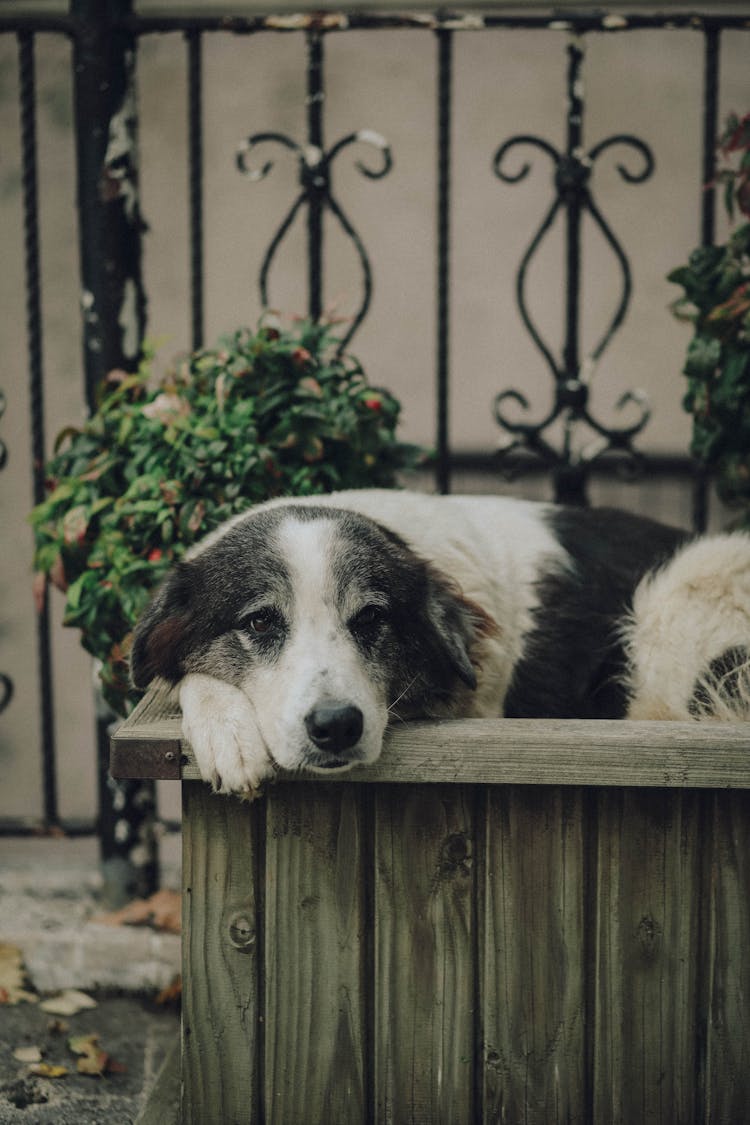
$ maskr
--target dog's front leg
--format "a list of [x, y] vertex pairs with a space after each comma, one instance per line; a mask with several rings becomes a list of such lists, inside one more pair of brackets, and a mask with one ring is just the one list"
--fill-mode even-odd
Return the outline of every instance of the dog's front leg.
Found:
[[181, 681], [179, 688], [183, 733], [192, 747], [201, 776], [219, 793], [254, 796], [263, 781], [274, 774], [274, 766], [260, 732], [252, 703], [240, 689], [207, 675], [190, 673]]

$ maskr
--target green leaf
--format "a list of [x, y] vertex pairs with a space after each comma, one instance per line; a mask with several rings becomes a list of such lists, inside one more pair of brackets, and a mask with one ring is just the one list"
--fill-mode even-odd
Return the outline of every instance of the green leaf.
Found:
[[[748, 386], [748, 373], [750, 369], [750, 350], [736, 349], [728, 354], [723, 364], [719, 378], [715, 381], [712, 393], [712, 401], [715, 408], [720, 408], [732, 416], [738, 411], [742, 403], [748, 396], [750, 388]], [[727, 424], [736, 425], [736, 420], [730, 417]]]
[[707, 378], [713, 374], [720, 359], [721, 353], [721, 346], [720, 341], [712, 337], [696, 335], [689, 343], [684, 373], [690, 377]]
[[66, 609], [68, 612], [75, 611], [79, 608], [82, 594], [84, 590], [84, 575], [71, 584], [68, 588], [66, 598]]

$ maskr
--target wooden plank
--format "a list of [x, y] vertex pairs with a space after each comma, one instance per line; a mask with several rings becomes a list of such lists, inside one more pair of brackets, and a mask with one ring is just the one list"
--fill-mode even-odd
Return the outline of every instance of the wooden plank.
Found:
[[700, 794], [630, 791], [599, 794], [597, 877], [595, 1020], [593, 1044], [593, 1119], [613, 1125], [688, 1125], [695, 1120], [699, 923], [701, 838], [699, 832]]
[[[655, 722], [497, 719], [407, 723], [389, 730], [379, 762], [335, 776], [331, 781], [521, 784], [551, 784], [660, 787], [750, 788], [750, 724]], [[187, 743], [182, 739], [179, 714], [172, 699], [155, 691], [113, 734], [113, 776], [124, 776], [132, 746], [143, 755], [150, 744], [157, 759], [149, 776], [172, 776], [158, 771], [166, 754], [180, 746], [183, 779], [196, 780], [199, 776]], [[308, 783], [315, 775], [300, 773], [286, 777]]]
[[485, 893], [482, 976], [484, 1053], [481, 1078], [483, 1087], [483, 1120], [547, 1125], [585, 1121], [584, 978], [584, 797], [580, 789], [514, 788], [489, 790], [486, 811]]
[[708, 929], [705, 940], [707, 965], [706, 986], [702, 1009], [706, 1013], [704, 1077], [701, 1085], [706, 1097], [702, 1106], [702, 1119], [716, 1125], [728, 1125], [747, 1120], [750, 1103], [750, 1035], [748, 1031], [748, 999], [750, 995], [750, 802], [746, 793], [711, 794], [707, 825], [712, 845], [708, 848], [706, 910]]
[[258, 915], [256, 874], [263, 805], [251, 808], [234, 798], [218, 797], [201, 783], [186, 783], [183, 787], [183, 1009], [182, 1064], [183, 1089], [182, 1120], [191, 1125], [247, 1125], [258, 1120], [260, 1031], [259, 982], [259, 948], [262, 944]]
[[164, 687], [151, 688], [115, 732], [110, 741], [110, 771], [113, 777], [119, 779], [149, 778], [168, 780], [179, 780], [181, 776], [183, 742], [177, 693]]
[[375, 1119], [380, 1123], [414, 1122], [435, 1125], [468, 1125], [475, 1121], [473, 1070], [475, 1062], [474, 1006], [475, 1001], [473, 893], [475, 889], [473, 791], [459, 787], [423, 786], [409, 790], [382, 786], [375, 792], [375, 917], [374, 1080]]
[[283, 784], [268, 794], [265, 905], [266, 921], [265, 970], [265, 1118], [266, 1122], [352, 1125], [367, 1120], [366, 1097], [365, 957], [368, 946], [365, 934], [365, 873], [361, 794], [356, 787], [320, 785], [307, 789]]

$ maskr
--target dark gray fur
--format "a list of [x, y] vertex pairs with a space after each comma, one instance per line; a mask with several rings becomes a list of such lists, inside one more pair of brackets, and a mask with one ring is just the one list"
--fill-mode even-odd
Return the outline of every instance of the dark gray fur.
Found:
[[535, 625], [525, 644], [523, 658], [517, 663], [505, 706], [506, 717], [597, 718], [622, 718], [626, 713], [625, 659], [620, 629], [638, 583], [650, 571], [664, 563], [689, 538], [685, 532], [614, 509], [585, 509], [559, 507], [548, 510], [548, 525], [571, 559], [571, 567], [544, 575], [537, 584], [539, 603], [533, 615]]

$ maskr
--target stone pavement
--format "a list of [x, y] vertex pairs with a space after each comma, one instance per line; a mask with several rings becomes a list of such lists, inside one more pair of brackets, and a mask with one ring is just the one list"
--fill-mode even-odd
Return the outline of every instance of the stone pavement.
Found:
[[[180, 937], [142, 927], [111, 927], [90, 920], [99, 910], [95, 894], [98, 882], [96, 840], [44, 839], [0, 839], [0, 942], [21, 949], [30, 987], [43, 996], [69, 987], [83, 990], [95, 999], [98, 1006], [63, 1018], [46, 1013], [37, 1003], [0, 1004], [0, 1125], [132, 1125], [180, 1026], [176, 1011], [154, 1003], [157, 993], [172, 982], [179, 969]], [[77, 1073], [69, 1038], [97, 1034], [100, 1046], [117, 1066], [99, 1078]], [[69, 1074], [57, 1079], [31, 1076], [29, 1064], [14, 1058], [15, 1050], [39, 1046], [45, 1063], [65, 1066]], [[179, 838], [167, 837], [162, 846], [163, 886], [179, 888]]]

